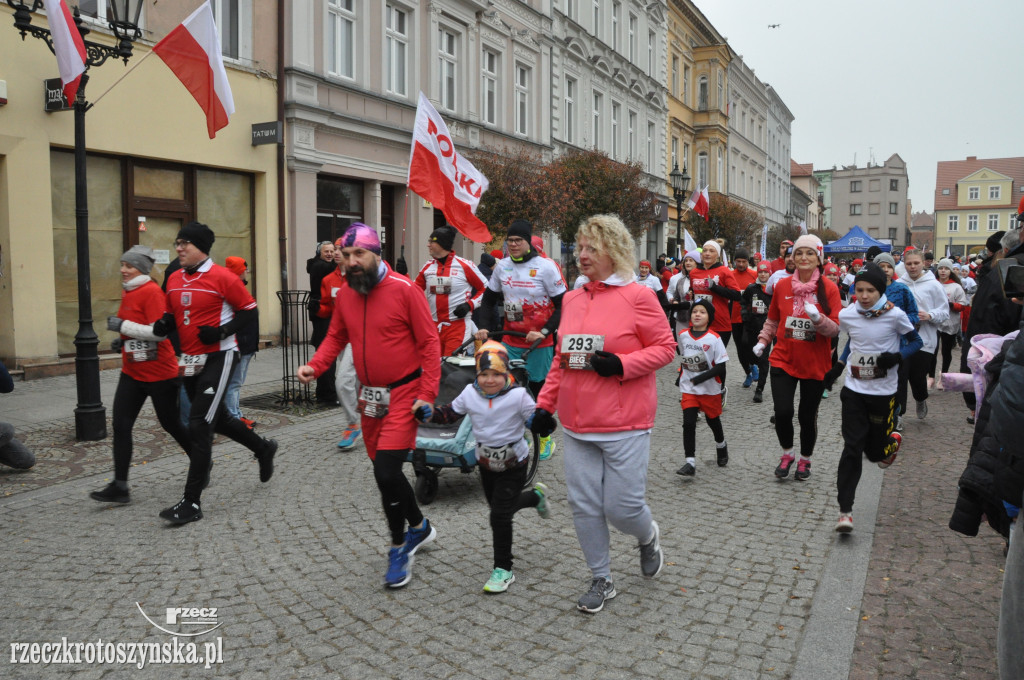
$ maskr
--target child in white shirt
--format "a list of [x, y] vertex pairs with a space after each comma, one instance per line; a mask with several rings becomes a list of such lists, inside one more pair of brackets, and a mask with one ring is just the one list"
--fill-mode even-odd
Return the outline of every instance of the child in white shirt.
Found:
[[678, 339], [681, 361], [679, 381], [683, 419], [685, 464], [676, 472], [680, 475], [694, 477], [696, 468], [695, 452], [696, 424], [698, 413], [703, 412], [716, 441], [718, 466], [723, 467], [728, 464], [728, 450], [720, 418], [722, 411], [721, 381], [729, 355], [719, 335], [709, 329], [714, 319], [714, 307], [710, 301], [700, 300], [693, 303], [690, 312], [690, 327], [679, 332]]
[[535, 401], [525, 387], [517, 384], [508, 372], [508, 355], [504, 345], [495, 341], [486, 341], [475, 353], [477, 380], [467, 386], [451, 404], [435, 407], [431, 421], [441, 423], [454, 422], [464, 415], [469, 417], [477, 444], [476, 454], [484, 493], [489, 505], [494, 549], [494, 569], [484, 588], [485, 593], [504, 593], [515, 579], [512, 569], [513, 516], [520, 509], [534, 507], [545, 520], [549, 516], [545, 485], [537, 483], [532, 490], [524, 490], [530, 450], [526, 437], [526, 421], [534, 413]]
[[[894, 430], [896, 420], [898, 369], [901, 358], [906, 358], [921, 348], [922, 340], [904, 311], [885, 298], [887, 279], [885, 272], [876, 264], [868, 263], [856, 274], [854, 284], [855, 300], [839, 313], [840, 329], [849, 335], [850, 356], [847, 365], [847, 376], [841, 393], [843, 449], [838, 468], [837, 483], [840, 514], [835, 530], [843, 534], [853, 530], [852, 509], [856, 490], [862, 471], [862, 455], [884, 469], [893, 463], [901, 443], [901, 435]], [[900, 336], [907, 338], [907, 345], [900, 351]]]

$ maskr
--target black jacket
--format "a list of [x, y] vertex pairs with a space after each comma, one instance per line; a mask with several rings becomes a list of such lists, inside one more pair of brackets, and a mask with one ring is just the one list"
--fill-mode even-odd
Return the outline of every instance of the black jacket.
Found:
[[[1021, 306], [1006, 299], [1003, 295], [998, 268], [989, 257], [979, 267], [979, 274], [975, 276], [978, 286], [971, 304], [972, 308], [965, 336], [965, 341], [978, 334], [989, 333], [1004, 335], [1016, 329], [1021, 319]], [[1024, 264], [1024, 242], [1016, 247], [1007, 257], [1016, 259], [1020, 264]], [[980, 273], [984, 269], [986, 273]]]
[[307, 259], [307, 265], [306, 270], [309, 275], [310, 283], [310, 296], [307, 308], [310, 314], [310, 319], [313, 320], [320, 305], [321, 284], [324, 277], [331, 273], [338, 266], [332, 261], [325, 261], [318, 256]]
[[[751, 346], [756, 344], [758, 335], [762, 329], [767, 317], [767, 310], [770, 306], [772, 295], [767, 293], [762, 285], [756, 282], [749, 285], [742, 293], [741, 314], [743, 325], [744, 342]], [[752, 307], [755, 299], [764, 304], [765, 314], [753, 314]]]

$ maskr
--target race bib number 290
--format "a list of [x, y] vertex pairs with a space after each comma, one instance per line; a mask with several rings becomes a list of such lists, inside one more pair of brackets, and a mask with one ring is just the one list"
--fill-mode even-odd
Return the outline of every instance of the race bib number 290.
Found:
[[593, 370], [590, 360], [594, 353], [604, 348], [605, 336], [590, 334], [569, 334], [561, 337], [560, 350], [560, 367], [564, 369], [583, 370]]

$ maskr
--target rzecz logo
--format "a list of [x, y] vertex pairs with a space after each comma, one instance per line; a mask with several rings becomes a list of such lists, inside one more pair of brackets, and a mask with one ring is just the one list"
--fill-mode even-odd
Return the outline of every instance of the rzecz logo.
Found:
[[[140, 603], [136, 602], [137, 607], [145, 619], [156, 628], [173, 636], [190, 637], [200, 636], [212, 632], [223, 624], [217, 620], [218, 608], [174, 607], [165, 608], [164, 624], [166, 627], [160, 625], [144, 612]], [[196, 632], [194, 627], [202, 628]]]

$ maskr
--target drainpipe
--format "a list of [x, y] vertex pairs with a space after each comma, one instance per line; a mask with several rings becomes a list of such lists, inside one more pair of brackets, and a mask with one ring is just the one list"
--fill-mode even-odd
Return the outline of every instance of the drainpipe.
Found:
[[278, 232], [281, 284], [281, 290], [289, 290], [286, 215], [286, 181], [284, 125], [284, 97], [285, 71], [284, 67], [285, 51], [285, 0], [278, 0], [277, 15], [278, 24], [277, 39], [277, 120], [281, 123], [282, 129], [281, 138], [277, 145], [277, 170]]

